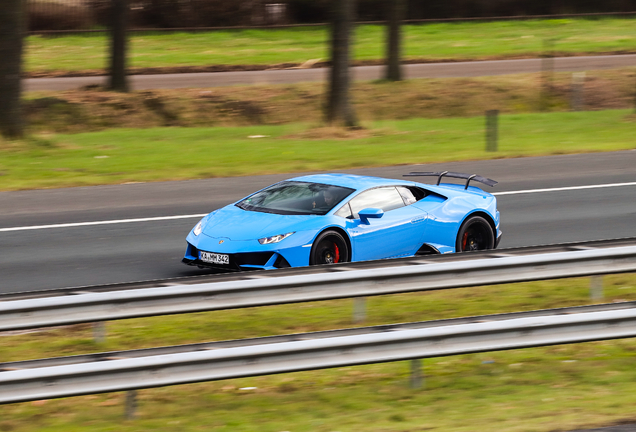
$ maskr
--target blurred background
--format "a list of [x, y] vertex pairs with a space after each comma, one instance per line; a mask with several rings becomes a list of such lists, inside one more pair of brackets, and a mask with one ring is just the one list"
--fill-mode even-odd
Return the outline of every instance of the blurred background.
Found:
[[[177, 28], [231, 26], [249, 26], [326, 23], [330, 17], [331, 0], [297, 0], [283, 1], [255, 0], [142, 0], [130, 2], [132, 28]], [[405, 20], [435, 20], [538, 15], [605, 13], [619, 14], [636, 11], [636, 0], [610, 0], [602, 2], [590, 0], [459, 0], [437, 1], [407, 0]], [[28, 5], [28, 27], [30, 31], [94, 29], [108, 24], [106, 12], [111, 4], [111, 0], [26, 0]], [[358, 0], [356, 13], [358, 21], [383, 21], [387, 19], [389, 3], [384, 0]]]

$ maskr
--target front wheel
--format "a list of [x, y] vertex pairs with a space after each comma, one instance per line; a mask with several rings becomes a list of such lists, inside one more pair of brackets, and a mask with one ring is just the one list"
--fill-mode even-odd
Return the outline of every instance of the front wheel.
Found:
[[309, 264], [313, 265], [332, 264], [349, 261], [349, 249], [347, 243], [342, 235], [335, 231], [330, 230], [322, 233], [315, 240], [311, 251]]
[[466, 220], [462, 225], [458, 233], [456, 241], [456, 252], [461, 252], [494, 249], [495, 240], [493, 230], [490, 224], [483, 217], [477, 216], [473, 216]]

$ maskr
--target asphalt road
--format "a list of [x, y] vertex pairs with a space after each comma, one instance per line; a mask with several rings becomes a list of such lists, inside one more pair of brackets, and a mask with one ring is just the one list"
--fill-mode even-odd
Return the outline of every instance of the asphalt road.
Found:
[[[323, 68], [299, 69], [233, 72], [195, 73], [152, 75], [130, 75], [130, 85], [133, 90], [216, 87], [218, 86], [287, 84], [301, 82], [321, 82], [326, 80], [329, 69]], [[404, 74], [406, 78], [432, 78], [469, 77], [540, 72], [542, 59], [521, 59], [516, 60], [460, 62], [404, 65]], [[624, 55], [577, 57], [562, 57], [554, 59], [554, 70], [557, 72], [611, 69], [636, 66], [636, 55]], [[42, 91], [46, 90], [61, 91], [92, 84], [105, 84], [106, 77], [76, 77], [72, 78], [36, 78], [23, 80], [24, 91]], [[384, 66], [361, 66], [352, 68], [355, 80], [374, 80], [382, 77]]]
[[[262, 176], [46, 190], [0, 192], [0, 292], [5, 293], [157, 279], [196, 274], [201, 271], [179, 263], [185, 247], [185, 236], [201, 215], [236, 200], [252, 191], [290, 176], [286, 175]], [[622, 152], [590, 154], [361, 169], [350, 172], [398, 178], [410, 170], [448, 170], [476, 173], [498, 180], [500, 184], [490, 190], [498, 196], [504, 235], [500, 248], [636, 236], [636, 150]], [[100, 221], [105, 223], [86, 226], [74, 224]], [[182, 216], [178, 219], [155, 219], [155, 218]], [[60, 224], [71, 224], [67, 226], [41, 227]]]

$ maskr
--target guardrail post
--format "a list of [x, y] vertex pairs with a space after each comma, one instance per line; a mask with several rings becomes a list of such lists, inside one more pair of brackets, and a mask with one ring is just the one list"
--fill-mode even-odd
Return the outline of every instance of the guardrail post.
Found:
[[134, 420], [137, 416], [137, 390], [131, 390], [126, 392], [125, 412], [125, 416], [127, 420]]
[[571, 111], [581, 111], [583, 103], [583, 87], [585, 79], [586, 73], [584, 72], [577, 72], [572, 74], [571, 93], [571, 102], [570, 100], [571, 107]]
[[353, 323], [363, 323], [366, 319], [366, 297], [354, 297], [353, 314]]
[[422, 388], [424, 382], [424, 378], [422, 372], [422, 368], [421, 359], [413, 359], [410, 363], [411, 367], [410, 382], [410, 388], [415, 389]]
[[93, 331], [94, 341], [97, 343], [104, 343], [106, 338], [106, 333], [105, 322], [101, 321], [93, 323]]
[[499, 110], [486, 110], [486, 151], [491, 152], [497, 151], [498, 147], [498, 118]]
[[603, 287], [603, 276], [590, 276], [590, 298], [593, 300], [599, 300], [604, 298]]

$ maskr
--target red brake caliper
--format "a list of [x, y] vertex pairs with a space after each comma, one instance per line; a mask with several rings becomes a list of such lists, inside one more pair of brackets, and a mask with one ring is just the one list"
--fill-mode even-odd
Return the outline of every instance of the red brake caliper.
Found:
[[334, 243], [335, 255], [334, 263], [338, 263], [340, 258], [340, 254], [338, 246]]
[[462, 248], [464, 252], [466, 249], [466, 245], [468, 237], [468, 233], [465, 233], [463, 237]]

